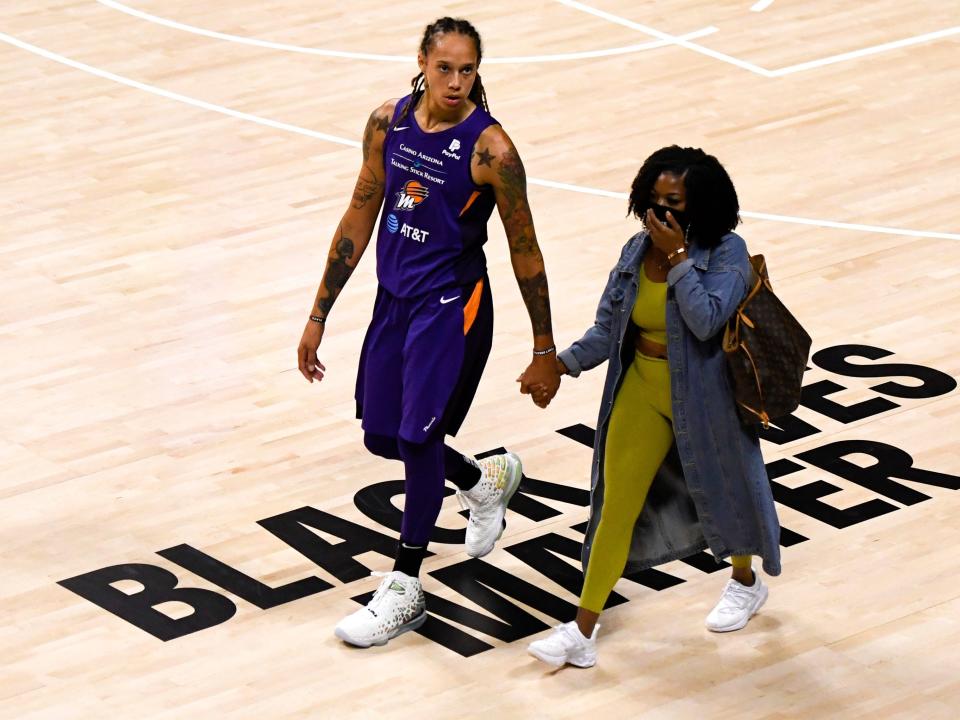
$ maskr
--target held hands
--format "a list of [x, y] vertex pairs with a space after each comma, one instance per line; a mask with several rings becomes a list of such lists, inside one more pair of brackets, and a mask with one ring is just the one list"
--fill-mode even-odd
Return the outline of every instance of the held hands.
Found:
[[[672, 213], [666, 212], [667, 223], [661, 222], [656, 216], [652, 210], [648, 208], [644, 217], [644, 222], [648, 230], [654, 246], [668, 256], [685, 247], [685, 241], [684, 232]], [[685, 253], [680, 253], [680, 260], [685, 259]]]
[[554, 354], [535, 358], [517, 380], [521, 384], [520, 393], [525, 394], [530, 394], [534, 403], [541, 408], [546, 408], [558, 391], [562, 375], [566, 373], [566, 367]]
[[323, 379], [325, 368], [318, 360], [317, 353], [323, 334], [324, 325], [313, 321], [308, 321], [303, 333], [298, 349], [298, 362], [299, 370], [311, 384], [315, 378], [318, 382]]

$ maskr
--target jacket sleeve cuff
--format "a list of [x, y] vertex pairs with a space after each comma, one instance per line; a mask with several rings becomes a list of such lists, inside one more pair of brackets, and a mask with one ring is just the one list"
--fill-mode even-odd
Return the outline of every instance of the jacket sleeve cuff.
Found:
[[687, 274], [694, 265], [693, 260], [688, 258], [670, 269], [667, 276], [667, 282], [669, 286], [674, 286], [683, 276]]
[[559, 353], [557, 357], [561, 361], [567, 369], [567, 374], [572, 377], [578, 377], [582, 370], [582, 366], [581, 365], [574, 355], [571, 347]]

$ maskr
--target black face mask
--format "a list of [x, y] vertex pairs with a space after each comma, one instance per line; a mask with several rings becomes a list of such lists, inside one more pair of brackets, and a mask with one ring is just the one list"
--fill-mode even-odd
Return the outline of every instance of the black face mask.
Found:
[[670, 226], [666, 216], [668, 210], [675, 220], [680, 226], [685, 234], [689, 226], [690, 222], [686, 215], [685, 211], [677, 210], [664, 205], [654, 204], [649, 208], [661, 223], [665, 224], [669, 227]]

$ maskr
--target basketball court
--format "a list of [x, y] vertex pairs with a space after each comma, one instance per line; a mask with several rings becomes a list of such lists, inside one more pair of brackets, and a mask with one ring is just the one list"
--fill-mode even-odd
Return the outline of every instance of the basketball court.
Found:
[[[543, 0], [471, 3], [129, 0], [25, 1], [0, 7], [0, 89], [4, 98], [0, 209], [0, 389], [1, 717], [19, 720], [116, 717], [175, 718], [474, 717], [519, 718], [956, 718], [960, 704], [960, 560], [956, 519], [960, 511], [960, 332], [960, 223], [955, 210], [960, 191], [960, 4], [899, 2]], [[587, 328], [620, 246], [640, 225], [625, 215], [629, 185], [646, 155], [667, 144], [700, 146], [723, 161], [738, 189], [748, 246], [767, 257], [775, 289], [814, 336], [802, 407], [764, 437], [763, 448], [783, 527], [783, 575], [769, 579], [770, 600], [743, 631], [715, 636], [702, 625], [727, 576], [706, 554], [621, 580], [602, 624], [597, 667], [554, 672], [525, 653], [527, 643], [575, 612], [602, 368], [564, 382], [546, 411], [518, 393], [517, 377], [530, 360], [531, 334], [500, 222], [492, 217], [487, 253], [496, 311], [494, 347], [473, 407], [453, 446], [474, 455], [506, 448], [522, 456], [526, 476], [496, 550], [481, 560], [468, 559], [462, 544], [465, 521], [450, 488], [422, 575], [431, 617], [421, 630], [367, 651], [350, 648], [333, 637], [333, 626], [377, 587], [369, 571], [390, 570], [402, 505], [402, 466], [367, 454], [352, 400], [357, 361], [376, 290], [374, 253], [369, 250], [330, 315], [320, 353], [328, 376], [310, 386], [296, 369], [296, 350], [338, 221], [352, 195], [365, 121], [376, 105], [407, 92], [423, 27], [443, 14], [470, 18], [484, 38], [483, 78], [492, 111], [516, 143], [528, 173], [530, 202], [549, 277], [556, 342], [564, 348]]]

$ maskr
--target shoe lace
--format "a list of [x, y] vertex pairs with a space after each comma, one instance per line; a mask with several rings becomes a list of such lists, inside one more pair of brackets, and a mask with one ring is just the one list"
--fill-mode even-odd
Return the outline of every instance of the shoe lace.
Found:
[[478, 465], [482, 474], [475, 486], [468, 491], [456, 490], [456, 496], [461, 509], [471, 512], [470, 521], [475, 522], [474, 515], [478, 514], [482, 518], [494, 511], [493, 507], [486, 507], [492, 499], [492, 493], [503, 489], [506, 481], [504, 472], [501, 472], [499, 468], [490, 468], [488, 463], [482, 467]]
[[580, 631], [575, 629], [566, 624], [562, 624], [557, 626], [561, 633], [565, 636], [567, 640], [575, 646], [578, 640], [577, 635]]
[[462, 510], [472, 511], [473, 507], [467, 495], [461, 490], [457, 490], [455, 494], [458, 502]]
[[[575, 647], [582, 647], [584, 644], [589, 642], [589, 638], [585, 638], [578, 627], [574, 624], [564, 623], [556, 626], [559, 631], [567, 638], [569, 644]], [[595, 627], [599, 628], [599, 624]]]
[[739, 608], [746, 607], [753, 597], [753, 588], [745, 586], [735, 581], [729, 580], [725, 593], [725, 597]]
[[481, 503], [475, 503], [466, 495], [457, 490], [457, 499], [462, 509], [469, 511], [468, 525], [474, 526], [483, 523], [497, 511], [494, 506], [486, 506]]
[[391, 588], [392, 582], [387, 582], [386, 579], [393, 575], [394, 572], [372, 571], [371, 576], [383, 578], [373, 596], [366, 607], [370, 608], [379, 606], [387, 592], [389, 592]]

